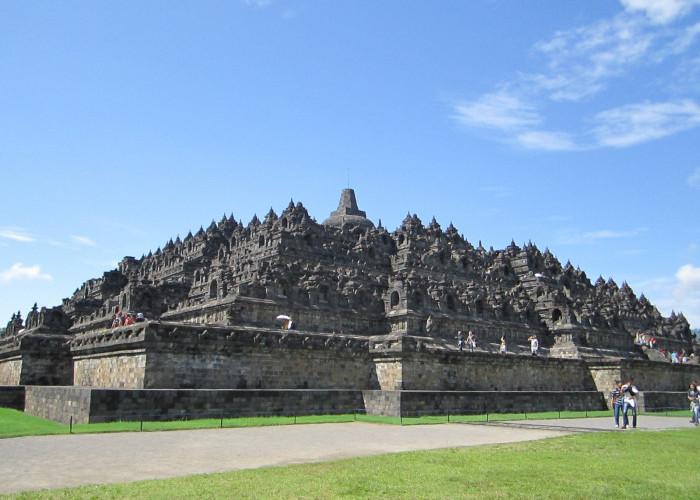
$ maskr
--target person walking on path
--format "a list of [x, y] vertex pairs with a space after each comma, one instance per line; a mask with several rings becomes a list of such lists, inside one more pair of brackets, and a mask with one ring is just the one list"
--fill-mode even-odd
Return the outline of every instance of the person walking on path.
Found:
[[619, 418], [623, 405], [624, 396], [622, 392], [622, 381], [616, 381], [616, 386], [610, 394], [611, 407], [614, 413], [615, 428], [619, 428]]
[[696, 381], [692, 381], [689, 386], [688, 394], [687, 396], [690, 402], [690, 407], [692, 414], [692, 419], [689, 421], [696, 426], [698, 426], [700, 422], [700, 393], [698, 389]]
[[533, 335], [528, 338], [528, 341], [530, 341], [531, 347], [531, 352], [532, 356], [537, 356], [539, 351], [539, 342], [536, 335], [533, 334]]
[[637, 405], [638, 401], [637, 398], [639, 391], [634, 384], [634, 380], [630, 378], [627, 384], [623, 385], [621, 389], [624, 395], [623, 404], [623, 429], [628, 429], [629, 422], [628, 415], [628, 411], [632, 409], [632, 428], [636, 428], [637, 424]]
[[467, 345], [470, 350], [471, 353], [473, 353], [476, 346], [476, 336], [472, 333], [471, 329], [468, 333], [467, 340]]
[[457, 342], [460, 353], [461, 352], [463, 351], [464, 341], [464, 335], [462, 331], [461, 330], [457, 332]]

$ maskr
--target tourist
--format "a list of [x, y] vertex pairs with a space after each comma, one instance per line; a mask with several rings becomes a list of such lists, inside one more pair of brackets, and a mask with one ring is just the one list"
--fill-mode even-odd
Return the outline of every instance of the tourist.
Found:
[[692, 381], [689, 386], [688, 394], [687, 396], [690, 403], [690, 409], [692, 413], [692, 417], [690, 421], [692, 423], [697, 427], [700, 422], [700, 393], [698, 389], [696, 381]]
[[117, 314], [113, 314], [112, 316], [111, 323], [111, 328], [113, 329], [118, 327], [119, 325], [119, 320]]
[[461, 330], [457, 332], [457, 344], [460, 352], [464, 351], [463, 350], [464, 340], [464, 335], [462, 331]]
[[134, 319], [131, 313], [126, 313], [124, 320], [124, 326], [130, 326], [134, 324]]
[[124, 320], [122, 311], [117, 311], [116, 316], [113, 321], [113, 328], [123, 326], [123, 320]]
[[673, 351], [671, 355], [671, 362], [674, 363], [679, 363], [679, 356], [677, 351]]
[[637, 398], [639, 391], [634, 384], [634, 380], [630, 378], [627, 384], [623, 385], [621, 389], [624, 395], [623, 404], [623, 429], [628, 429], [629, 422], [628, 415], [628, 411], [632, 409], [632, 427], [636, 429], [637, 423]]
[[431, 316], [428, 316], [427, 320], [426, 321], [426, 327], [425, 325], [426, 331], [427, 333], [431, 333], [431, 332], [433, 328], [433, 320]]
[[137, 315], [135, 321], [136, 322], [144, 322], [145, 320], [144, 314], [142, 313], [137, 313]]
[[502, 335], [500, 343], [500, 348], [499, 353], [504, 355], [507, 354], [507, 343], [504, 335], [503, 337]]
[[616, 381], [616, 386], [610, 394], [611, 409], [614, 411], [614, 415], [615, 427], [619, 429], [619, 417], [623, 406], [623, 402], [624, 396], [622, 392], [622, 381]]
[[476, 348], [476, 335], [472, 333], [471, 329], [468, 333], [467, 340], [467, 345], [471, 352], [473, 353], [475, 348]]
[[656, 341], [655, 337], [651, 336], [649, 340], [649, 348], [654, 349], [656, 345]]
[[528, 341], [530, 341], [531, 351], [532, 356], [536, 356], [538, 355], [539, 347], [539, 342], [536, 335], [533, 334], [533, 335], [528, 338]]

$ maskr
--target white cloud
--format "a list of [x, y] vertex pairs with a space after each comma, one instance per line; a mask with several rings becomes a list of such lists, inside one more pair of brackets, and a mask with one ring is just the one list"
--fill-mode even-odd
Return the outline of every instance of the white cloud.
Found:
[[0, 228], [0, 238], [4, 238], [22, 242], [34, 242], [35, 238], [28, 234], [25, 230], [16, 228]]
[[651, 48], [654, 38], [654, 34], [644, 29], [643, 23], [629, 16], [619, 15], [610, 19], [604, 19], [588, 25], [556, 33], [551, 39], [534, 45], [535, 50], [548, 58], [548, 72], [537, 74], [528, 78], [540, 88], [549, 93], [550, 98], [556, 101], [576, 101], [594, 94], [605, 88], [608, 80], [625, 72], [627, 68], [641, 61]]
[[677, 281], [672, 291], [675, 312], [682, 312], [694, 328], [700, 327], [700, 267], [696, 267], [691, 264], [687, 264], [680, 267], [675, 275]]
[[515, 96], [502, 92], [485, 95], [475, 101], [463, 101], [455, 104], [454, 108], [457, 113], [456, 119], [467, 125], [505, 130], [522, 128], [537, 125], [541, 119], [535, 108], [531, 105], [525, 103]]
[[599, 144], [603, 146], [624, 147], [660, 138], [700, 125], [700, 108], [692, 99], [674, 102], [631, 104], [602, 112], [596, 115], [596, 121], [600, 123], [593, 130]]
[[634, 236], [643, 230], [633, 231], [624, 231], [604, 230], [584, 232], [572, 229], [568, 229], [560, 232], [558, 235], [557, 239], [560, 244], [572, 245], [587, 244], [592, 244], [597, 242], [600, 240], [626, 238]]
[[70, 235], [71, 239], [76, 242], [83, 245], [90, 246], [95, 246], [96, 244], [89, 238], [84, 236]]
[[[533, 46], [534, 54], [543, 57], [538, 67], [515, 73], [511, 80], [499, 84], [499, 89], [472, 100], [453, 102], [454, 118], [468, 126], [498, 132], [497, 139], [529, 149], [547, 151], [566, 151], [610, 147], [627, 147], [681, 132], [700, 124], [700, 108], [693, 99], [675, 97], [692, 95], [699, 92], [700, 57], [692, 56], [700, 38], [700, 22], [682, 20], [695, 6], [700, 4], [700, 0], [623, 0], [622, 9], [616, 15], [559, 32]], [[638, 77], [643, 78], [644, 86], [634, 86], [634, 94], [646, 92], [655, 102], [622, 103], [607, 110], [596, 110], [594, 98], [608, 89], [624, 96], [627, 85]], [[550, 112], [566, 112], [563, 106], [570, 106], [586, 99], [585, 115], [574, 110], [570, 115], [582, 117], [554, 129], [545, 125]], [[664, 93], [675, 96], [666, 101], [658, 96]], [[652, 80], [648, 75], [649, 71], [656, 72]]]
[[688, 177], [687, 181], [688, 185], [694, 188], [699, 189], [700, 189], [700, 167], [699, 167]]
[[503, 198], [511, 196], [513, 191], [510, 187], [502, 186], [485, 186], [480, 189], [481, 191], [489, 194], [495, 197], [499, 197]]
[[696, 267], [691, 264], [686, 264], [679, 268], [675, 275], [678, 283], [674, 290], [674, 295], [680, 299], [685, 299], [690, 295], [700, 300], [700, 267]]
[[698, 0], [620, 0], [627, 11], [631, 12], [642, 11], [653, 23], [662, 24], [671, 22], [677, 18], [683, 17], [691, 11], [694, 6], [699, 4]]
[[687, 264], [680, 267], [673, 277], [664, 277], [651, 279], [641, 282], [637, 286], [654, 305], [658, 308], [662, 315], [667, 316], [673, 311], [677, 313], [682, 313], [689, 322], [692, 328], [700, 328], [700, 267], [696, 267], [692, 264]]
[[528, 149], [533, 149], [549, 151], [571, 151], [579, 148], [566, 133], [557, 132], [531, 131], [518, 135], [516, 139], [522, 146]]
[[0, 283], [8, 283], [11, 281], [21, 279], [27, 279], [34, 280], [32, 279], [52, 280], [52, 277], [48, 274], [42, 273], [39, 265], [37, 265], [26, 267], [21, 263], [17, 263], [8, 269], [0, 272]]

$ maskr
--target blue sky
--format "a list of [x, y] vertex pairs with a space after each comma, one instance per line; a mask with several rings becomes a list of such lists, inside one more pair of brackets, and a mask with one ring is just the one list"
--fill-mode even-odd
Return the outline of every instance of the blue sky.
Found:
[[593, 282], [599, 276], [629, 283], [637, 295], [644, 294], [666, 315], [682, 311], [696, 329], [700, 325], [700, 2], [696, 0], [588, 0], [584, 2], [523, 2], [519, 0], [314, 2], [305, 0], [162, 2], [0, 1], [0, 166], [3, 176], [0, 198], [0, 324], [20, 309], [24, 317], [35, 301], [41, 306], [56, 306], [86, 280], [102, 275], [126, 255], [137, 257], [231, 213], [245, 224], [272, 208], [279, 214], [293, 198], [321, 222], [336, 208], [341, 190], [350, 184], [368, 217], [393, 231], [410, 211], [427, 223], [434, 217], [445, 228], [452, 222], [470, 242], [500, 249], [529, 241], [584, 270]]

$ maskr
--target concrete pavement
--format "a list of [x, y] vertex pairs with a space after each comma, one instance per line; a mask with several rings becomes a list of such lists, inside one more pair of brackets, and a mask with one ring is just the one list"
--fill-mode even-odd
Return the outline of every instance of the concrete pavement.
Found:
[[[401, 426], [358, 422], [331, 424], [312, 424], [249, 428], [230, 428], [182, 431], [40, 436], [0, 439], [0, 493], [165, 478], [259, 467], [323, 461], [378, 454], [536, 440], [579, 432], [614, 430], [612, 418], [545, 420], [483, 424], [446, 424]], [[660, 430], [690, 426], [686, 417], [640, 417], [639, 428]]]

